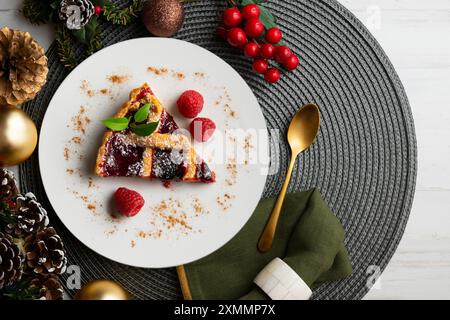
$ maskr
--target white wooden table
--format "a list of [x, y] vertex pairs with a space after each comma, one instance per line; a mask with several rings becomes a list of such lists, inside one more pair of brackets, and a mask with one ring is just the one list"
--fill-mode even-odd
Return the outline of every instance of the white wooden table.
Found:
[[[397, 251], [376, 287], [371, 290], [365, 299], [450, 299], [450, 57], [450, 0], [339, 0], [348, 8], [371, 30], [389, 56], [400, 76], [406, 89], [414, 115], [418, 142], [419, 171], [415, 199], [410, 219], [405, 234]], [[21, 4], [22, 0], [0, 0], [0, 27], [6, 25], [10, 27], [28, 31], [46, 48], [51, 44], [54, 35], [50, 26], [31, 26], [17, 11]]]

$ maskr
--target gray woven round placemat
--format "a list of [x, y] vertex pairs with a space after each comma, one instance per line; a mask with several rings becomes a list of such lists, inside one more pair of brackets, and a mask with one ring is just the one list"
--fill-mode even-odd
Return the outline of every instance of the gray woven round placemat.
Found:
[[[334, 0], [271, 0], [266, 4], [279, 19], [278, 23], [284, 33], [286, 43], [301, 57], [302, 65], [297, 71], [283, 75], [282, 79], [277, 85], [269, 85], [251, 71], [249, 61], [240, 54], [215, 37], [215, 30], [220, 12], [224, 9], [224, 1], [197, 1], [186, 5], [186, 18], [183, 28], [176, 37], [205, 47], [231, 64], [251, 86], [260, 103], [269, 128], [285, 131], [293, 113], [305, 102], [315, 102], [320, 106], [323, 119], [318, 140], [311, 149], [300, 156], [290, 186], [290, 191], [318, 187], [329, 205], [342, 222], [346, 231], [346, 243], [354, 268], [353, 276], [342, 281], [323, 285], [315, 290], [314, 299], [361, 299], [368, 291], [367, 283], [369, 266], [377, 266], [383, 270], [393, 254], [402, 236], [409, 214], [414, 193], [416, 172], [416, 143], [412, 116], [404, 90], [397, 75], [387, 57], [374, 38], [354, 16]], [[142, 269], [125, 266], [101, 257], [84, 246], [63, 227], [55, 213], [51, 212], [51, 218], [66, 244], [70, 264], [81, 266], [82, 282], [100, 278], [114, 279], [124, 285], [137, 299], [174, 299], [182, 297], [174, 269]], [[47, 85], [35, 100], [26, 104], [24, 108], [39, 126], [52, 96], [68, 72], [59, 64], [54, 45], [48, 51], [50, 73]], [[279, 153], [272, 152], [272, 165], [280, 165], [280, 174], [269, 176], [263, 196], [277, 195], [283, 181], [289, 158], [287, 143], [282, 139], [273, 143], [272, 148], [279, 148]], [[21, 189], [34, 191], [47, 207], [51, 208], [44, 193], [39, 173], [38, 159], [36, 155], [20, 167]], [[127, 39], [149, 35], [138, 21], [125, 29], [103, 24], [105, 46]]]

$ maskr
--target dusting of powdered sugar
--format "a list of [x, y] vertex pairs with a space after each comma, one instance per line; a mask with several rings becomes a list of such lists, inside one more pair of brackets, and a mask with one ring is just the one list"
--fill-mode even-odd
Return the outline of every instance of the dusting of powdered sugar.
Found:
[[138, 176], [143, 174], [143, 166], [142, 162], [137, 162], [129, 166], [128, 167], [128, 173], [134, 176]]

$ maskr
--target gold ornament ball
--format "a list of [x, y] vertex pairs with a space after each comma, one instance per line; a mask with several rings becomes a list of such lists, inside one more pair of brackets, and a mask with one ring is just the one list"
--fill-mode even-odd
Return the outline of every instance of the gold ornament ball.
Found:
[[179, 0], [148, 0], [142, 10], [142, 20], [148, 31], [154, 35], [160, 37], [169, 37], [177, 33], [182, 26], [184, 19], [184, 10], [183, 6]]
[[29, 158], [35, 149], [38, 137], [36, 126], [26, 113], [20, 109], [15, 107], [0, 106], [0, 167], [17, 165]]
[[81, 288], [77, 293], [75, 297], [76, 300], [128, 300], [129, 296], [128, 292], [121, 286], [117, 283], [113, 281], [109, 280], [95, 280], [88, 283]]

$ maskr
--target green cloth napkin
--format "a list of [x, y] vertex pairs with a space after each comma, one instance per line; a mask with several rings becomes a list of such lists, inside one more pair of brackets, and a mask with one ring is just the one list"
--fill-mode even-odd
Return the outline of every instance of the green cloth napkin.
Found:
[[269, 299], [253, 282], [254, 277], [270, 262], [276, 257], [282, 258], [292, 269], [296, 271], [306, 284], [312, 288], [324, 282], [338, 280], [349, 276], [352, 272], [351, 262], [343, 242], [345, 235], [341, 224], [325, 203], [316, 188], [305, 192], [293, 193], [286, 196], [272, 249], [268, 253], [262, 254], [257, 250], [257, 242], [274, 205], [276, 199], [272, 198], [261, 200], [250, 219], [237, 235], [219, 250], [204, 258], [184, 266], [184, 272], [179, 270], [180, 279], [185, 298], [200, 299]]

